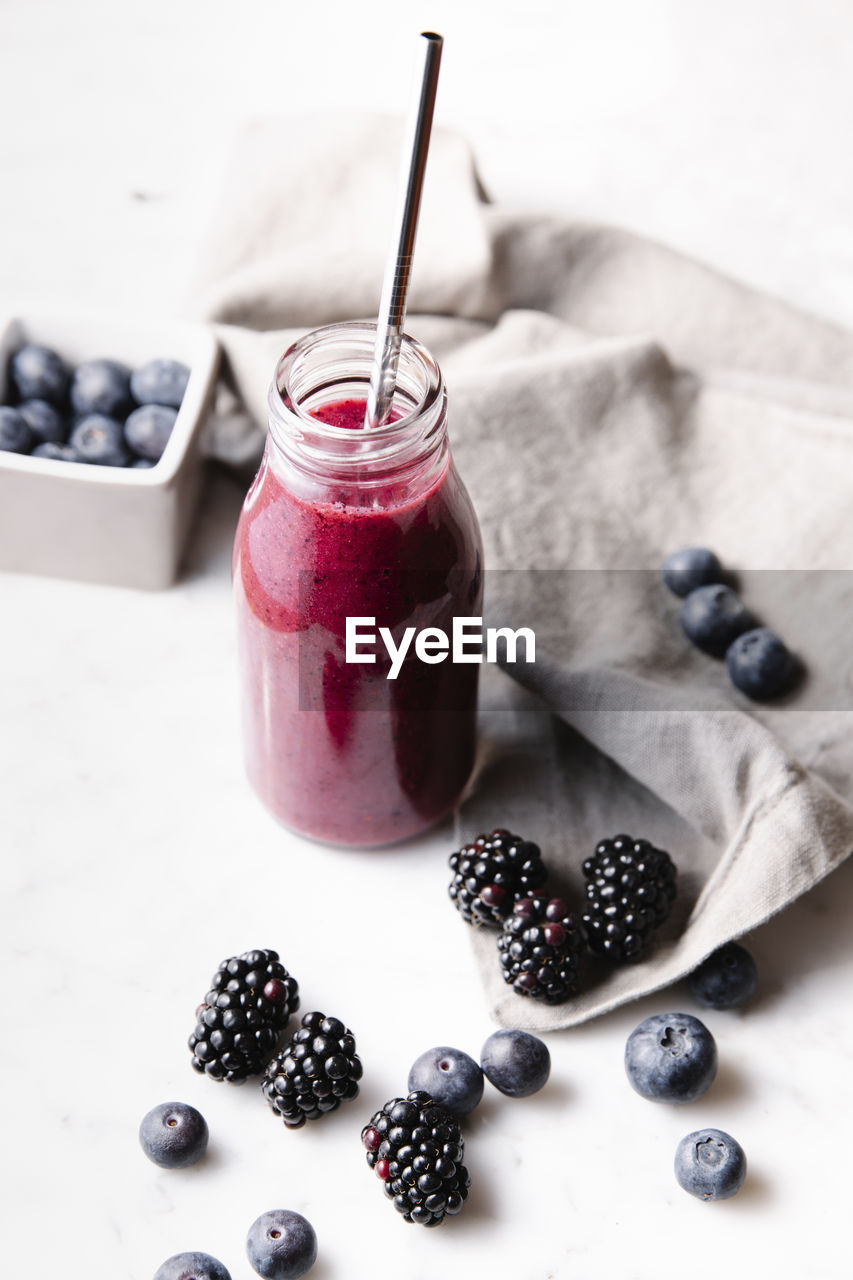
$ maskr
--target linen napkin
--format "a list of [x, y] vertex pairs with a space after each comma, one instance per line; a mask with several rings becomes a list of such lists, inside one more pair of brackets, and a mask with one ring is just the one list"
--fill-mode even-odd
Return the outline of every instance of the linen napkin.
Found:
[[[493, 933], [470, 931], [492, 1015], [503, 1024], [542, 1030], [568, 1026], [678, 980], [717, 946], [756, 927], [830, 872], [853, 848], [853, 658], [848, 637], [853, 610], [853, 334], [764, 296], [627, 231], [495, 207], [485, 198], [467, 147], [458, 137], [438, 130], [433, 141], [410, 298], [408, 330], [438, 356], [449, 390], [452, 449], [483, 526], [488, 621], [536, 631], [536, 663], [483, 669], [479, 766], [455, 823], [460, 843], [500, 825], [540, 842], [555, 887], [580, 906], [582, 861], [602, 838], [626, 832], [668, 849], [680, 869], [677, 905], [645, 961], [619, 969], [591, 961], [582, 992], [563, 1005], [547, 1006], [517, 996], [500, 979]], [[278, 356], [298, 334], [326, 322], [375, 315], [396, 187], [400, 129], [383, 116], [331, 116], [256, 122], [238, 137], [223, 197], [193, 283], [191, 310], [217, 323], [237, 411], [219, 419], [212, 451], [233, 464], [253, 463], [260, 452], [268, 384]], [[715, 548], [751, 610], [782, 635], [801, 660], [802, 675], [792, 692], [768, 705], [752, 703], [731, 686], [722, 664], [692, 649], [680, 629], [677, 600], [662, 586], [658, 567], [668, 551], [697, 543]]]

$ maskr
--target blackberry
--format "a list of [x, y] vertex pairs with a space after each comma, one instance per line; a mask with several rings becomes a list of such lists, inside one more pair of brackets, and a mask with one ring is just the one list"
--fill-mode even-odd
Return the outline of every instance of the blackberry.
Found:
[[323, 1114], [335, 1110], [341, 1102], [355, 1098], [359, 1091], [358, 1082], [362, 1075], [362, 1064], [355, 1051], [355, 1039], [341, 1021], [318, 1012], [309, 1012], [302, 1017], [302, 1025], [287, 1045], [267, 1066], [262, 1088], [271, 1109], [283, 1118], [286, 1128], [294, 1129], [302, 1127], [306, 1121], [320, 1118]]
[[667, 918], [676, 892], [676, 868], [667, 852], [657, 849], [644, 839], [635, 840], [626, 834], [600, 842], [593, 856], [583, 862], [587, 901], [583, 915], [588, 945], [593, 952], [621, 963], [638, 961], [642, 956], [651, 932]]
[[489, 835], [481, 834], [472, 842], [450, 856], [449, 863], [454, 874], [449, 886], [449, 895], [466, 921], [476, 926], [485, 924], [500, 927], [504, 919], [511, 911], [515, 899], [533, 892], [545, 882], [546, 874], [539, 846], [504, 829], [496, 829]]
[[450, 1113], [435, 1104], [427, 1092], [413, 1091], [405, 1098], [394, 1098], [375, 1114], [362, 1132], [362, 1141], [367, 1153], [367, 1163], [383, 1181], [385, 1192], [405, 1221], [430, 1226], [439, 1225], [446, 1215], [458, 1214], [468, 1196], [470, 1176], [463, 1162], [464, 1143], [458, 1122]]
[[504, 979], [518, 994], [541, 999], [549, 1003], [560, 1003], [573, 994], [578, 985], [583, 941], [577, 918], [560, 898], [534, 896], [517, 900], [512, 914], [506, 922], [497, 945]]
[[211, 987], [196, 1012], [197, 1023], [188, 1041], [194, 1069], [214, 1079], [240, 1083], [248, 1076], [260, 1073], [274, 1052], [281, 1032], [299, 1005], [298, 984], [281, 963], [275, 950], [255, 950], [222, 961], [211, 982]]

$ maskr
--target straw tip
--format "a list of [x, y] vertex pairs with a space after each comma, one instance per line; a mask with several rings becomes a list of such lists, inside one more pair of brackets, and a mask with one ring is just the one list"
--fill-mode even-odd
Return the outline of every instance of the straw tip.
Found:
[[443, 37], [438, 33], [431, 31], [424, 31], [420, 33], [422, 37], [431, 42], [440, 44], [443, 43]]

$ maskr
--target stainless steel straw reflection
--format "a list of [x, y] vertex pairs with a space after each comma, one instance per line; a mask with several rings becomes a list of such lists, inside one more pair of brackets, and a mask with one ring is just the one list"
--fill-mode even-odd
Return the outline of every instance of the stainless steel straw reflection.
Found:
[[401, 186], [395, 221], [396, 236], [386, 266], [378, 316], [376, 342], [364, 426], [369, 429], [381, 426], [387, 417], [394, 397], [401, 340], [405, 318], [408, 287], [432, 124], [443, 41], [441, 36], [431, 32], [422, 32], [418, 46], [419, 58], [415, 74], [415, 90], [410, 116], [404, 137]]

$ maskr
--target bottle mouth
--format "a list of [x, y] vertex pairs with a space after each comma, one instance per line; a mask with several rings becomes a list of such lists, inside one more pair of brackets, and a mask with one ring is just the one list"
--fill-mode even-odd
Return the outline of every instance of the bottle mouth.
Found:
[[386, 461], [399, 465], [407, 454], [422, 460], [443, 442], [446, 419], [446, 396], [439, 366], [429, 351], [407, 333], [402, 336], [395, 392], [392, 405], [393, 420], [377, 428], [355, 430], [322, 421], [313, 415], [327, 405], [346, 400], [367, 400], [376, 338], [376, 322], [352, 320], [319, 328], [302, 336], [286, 350], [278, 363], [269, 396], [271, 436], [292, 460], [311, 469], [325, 469], [332, 463], [345, 469], [348, 461], [355, 466]]

